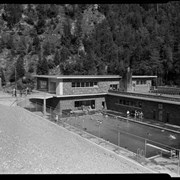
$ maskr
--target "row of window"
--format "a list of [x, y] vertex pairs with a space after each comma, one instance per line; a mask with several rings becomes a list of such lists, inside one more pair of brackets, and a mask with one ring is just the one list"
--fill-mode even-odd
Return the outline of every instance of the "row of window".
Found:
[[95, 108], [95, 100], [85, 100], [83, 101], [75, 101], [74, 107], [75, 106], [76, 107], [89, 106], [93, 109]]
[[110, 84], [110, 89], [114, 89], [112, 90], [117, 89], [118, 89], [118, 84]]
[[118, 104], [129, 106], [137, 107], [141, 108], [142, 106], [142, 102], [138, 101], [131, 101], [123, 99], [119, 99], [118, 102]]
[[142, 84], [146, 84], [146, 80], [137, 80], [136, 83], [138, 85]]
[[72, 87], [94, 87], [98, 86], [98, 82], [72, 82]]

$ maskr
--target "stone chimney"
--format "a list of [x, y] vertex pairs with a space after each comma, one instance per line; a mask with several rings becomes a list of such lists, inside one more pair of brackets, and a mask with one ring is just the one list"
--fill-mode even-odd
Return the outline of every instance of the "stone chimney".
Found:
[[132, 90], [132, 73], [130, 67], [127, 67], [126, 71], [124, 72], [120, 81], [119, 87], [120, 91], [127, 92], [131, 92]]

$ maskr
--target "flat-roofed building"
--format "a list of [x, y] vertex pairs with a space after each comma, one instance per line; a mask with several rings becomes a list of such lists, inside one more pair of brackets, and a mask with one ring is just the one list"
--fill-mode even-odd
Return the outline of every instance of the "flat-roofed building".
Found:
[[47, 92], [52, 94], [54, 96], [51, 98], [47, 99], [46, 104], [49, 106], [53, 107], [61, 113], [64, 111], [71, 110], [75, 111], [82, 108], [82, 106], [87, 106], [91, 108], [92, 109], [99, 109], [106, 108], [105, 97], [110, 87], [115, 88], [117, 89], [119, 85], [120, 76], [113, 76], [115, 75], [110, 76], [110, 75], [106, 76], [96, 75], [98, 76], [92, 75], [64, 75], [60, 76], [42, 75], [35, 75], [33, 76], [37, 79], [36, 83], [37, 82], [36, 88], [37, 90]]
[[[65, 110], [77, 110], [84, 106], [88, 106], [93, 109], [100, 110], [98, 109], [106, 108], [106, 104], [105, 97], [110, 89], [117, 91], [119, 90], [119, 83], [121, 79], [121, 76], [115, 75], [61, 75], [57, 76], [49, 75], [33, 75], [36, 79], [36, 90], [42, 91], [50, 93], [54, 97], [47, 99], [46, 105], [52, 106], [61, 113]], [[135, 85], [133, 91], [138, 91], [142, 86], [142, 91], [149, 91], [152, 84], [152, 79], [157, 77], [155, 76], [132, 76], [132, 81]], [[137, 81], [144, 82], [137, 85]]]

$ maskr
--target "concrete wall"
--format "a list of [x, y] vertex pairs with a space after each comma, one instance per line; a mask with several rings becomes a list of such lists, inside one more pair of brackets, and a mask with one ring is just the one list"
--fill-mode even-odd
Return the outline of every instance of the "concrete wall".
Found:
[[59, 99], [59, 104], [60, 102], [59, 106], [61, 114], [62, 112], [62, 110], [70, 109], [73, 110], [77, 110], [77, 108], [73, 105], [75, 105], [75, 101], [93, 100], [95, 100], [95, 109], [97, 110], [101, 110], [102, 108], [102, 102], [105, 101], [105, 97], [97, 97], [93, 96], [95, 97], [81, 97], [67, 98], [63, 98]]
[[146, 79], [146, 84], [137, 84], [137, 80], [139, 80], [139, 81], [142, 79], [137, 79], [135, 80], [133, 80], [132, 83], [132, 92], [149, 92], [150, 90], [150, 88], [152, 84], [152, 80], [150, 80]]
[[[152, 101], [142, 100], [138, 99], [138, 96], [136, 99], [129, 97], [128, 98], [124, 97], [108, 95], [107, 94], [106, 99], [107, 109], [122, 112], [125, 116], [128, 109], [130, 111], [135, 110], [142, 111], [144, 115], [144, 118], [149, 119], [153, 119], [157, 121], [161, 121], [167, 123], [173, 124], [176, 125], [180, 125], [180, 118], [179, 120], [180, 114], [180, 105], [176, 105], [167, 103], [154, 102]], [[119, 99], [125, 100], [128, 101], [132, 101], [136, 103], [140, 102], [142, 103], [142, 107], [135, 107], [126, 105], [122, 105], [118, 103]], [[159, 113], [160, 115], [160, 111], [162, 111], [162, 121], [161, 119]], [[167, 113], [169, 113], [169, 121], [167, 118]], [[154, 116], [155, 113], [155, 118]]]
[[[119, 81], [117, 80], [106, 80], [102, 81], [98, 80], [97, 79], [98, 85], [97, 87], [72, 87], [72, 82], [70, 81], [63, 81], [63, 95], [71, 95], [86, 94], [90, 94], [103, 93], [107, 93], [109, 89], [111, 83], [112, 84], [119, 84]], [[95, 81], [97, 80], [93, 80], [89, 79], [91, 80], [84, 80], [84, 82], [89, 81], [87, 82]], [[79, 80], [79, 82], [82, 82], [82, 80]], [[73, 82], [78, 82], [77, 80]]]

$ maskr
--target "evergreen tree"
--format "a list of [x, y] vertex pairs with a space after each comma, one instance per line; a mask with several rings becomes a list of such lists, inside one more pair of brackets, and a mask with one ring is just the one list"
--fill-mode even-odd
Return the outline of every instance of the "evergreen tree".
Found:
[[3, 69], [1, 68], [0, 67], [0, 72], [1, 84], [2, 86], [6, 85], [6, 81]]
[[56, 49], [54, 57], [54, 63], [56, 66], [59, 65], [61, 60], [60, 61], [60, 57], [58, 49]]
[[20, 79], [21, 78], [25, 75], [24, 62], [23, 57], [21, 54], [17, 60], [16, 64], [15, 65], [16, 76], [16, 80]]
[[43, 59], [39, 58], [37, 66], [37, 70], [36, 73], [40, 75], [47, 75], [49, 72], [48, 64], [46, 58], [45, 57], [41, 58]]

